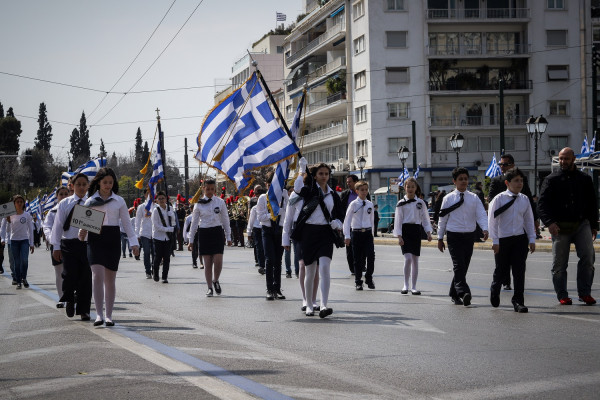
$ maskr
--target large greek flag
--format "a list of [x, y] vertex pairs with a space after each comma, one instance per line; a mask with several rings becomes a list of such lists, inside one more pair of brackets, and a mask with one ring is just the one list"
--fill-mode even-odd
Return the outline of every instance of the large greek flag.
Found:
[[76, 169], [73, 174], [74, 175], [81, 173], [85, 174], [90, 180], [95, 176], [99, 169], [106, 166], [107, 158], [96, 158], [88, 161], [87, 163], [83, 164]]
[[50, 210], [55, 205], [57, 198], [56, 199], [57, 188], [55, 188], [51, 194], [47, 197], [45, 202], [43, 206], [43, 211], [45, 212]]
[[66, 171], [62, 173], [61, 178], [61, 186], [67, 187], [69, 179], [73, 174], [72, 172], [66, 172]]
[[256, 73], [253, 73], [251, 77], [240, 87], [209, 112], [203, 124], [197, 141], [199, 148], [195, 158], [221, 171], [233, 182], [239, 190], [246, 188], [252, 180], [250, 172], [256, 169], [274, 164], [291, 156], [299, 151], [295, 143], [280, 126], [274, 117]]
[[[289, 177], [289, 169], [292, 159], [286, 159], [278, 164], [267, 194], [267, 206], [271, 214], [271, 217], [274, 221], [279, 214], [279, 212], [283, 194], [283, 190], [285, 190], [286, 184]], [[297, 134], [299, 130], [301, 116], [305, 99], [305, 95], [304, 93], [296, 110], [290, 131], [295, 141]]]
[[502, 175], [501, 169], [497, 163], [496, 158], [494, 152], [491, 162], [489, 166], [485, 173], [485, 176], [492, 178]]
[[153, 165], [153, 172], [151, 177], [148, 183], [150, 191], [150, 196], [145, 208], [147, 215], [151, 213], [152, 204], [154, 200], [155, 194], [155, 187], [157, 183], [164, 179], [164, 172], [162, 158], [162, 149], [160, 139], [157, 142], [157, 148], [155, 156], [155, 161]]

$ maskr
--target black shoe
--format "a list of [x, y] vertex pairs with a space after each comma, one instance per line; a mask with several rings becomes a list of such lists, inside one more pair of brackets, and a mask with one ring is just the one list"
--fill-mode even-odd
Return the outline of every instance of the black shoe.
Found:
[[66, 302], [66, 304], [65, 308], [67, 317], [71, 318], [72, 317], [75, 315], [75, 306], [74, 302]]
[[272, 292], [268, 291], [266, 293], [266, 300], [274, 300], [274, 296]]
[[313, 310], [316, 311], [320, 311], [320, 306], [313, 306]]
[[327, 316], [332, 314], [333, 312], [332, 308], [322, 308], [319, 313], [320, 318], [324, 318]]
[[63, 302], [60, 302], [56, 304], [56, 308], [64, 308], [64, 306], [65, 306]]
[[17, 285], [17, 282], [15, 278], [13, 278], [12, 281], [12, 285]]
[[404, 289], [402, 289], [400, 293], [403, 294], [408, 294], [408, 290]]
[[156, 283], [157, 282], [159, 281], [159, 277], [157, 273], [153, 275], [153, 279]]
[[206, 297], [213, 297], [213, 289], [211, 288], [209, 288], [206, 293]]
[[465, 293], [462, 298], [463, 304], [465, 307], [470, 305], [471, 303], [471, 297], [472, 297], [470, 293]]
[[197, 263], [193, 263], [193, 266], [191, 266], [195, 269], [197, 269], [198, 268]]
[[520, 313], [526, 313], [528, 312], [528, 308], [522, 304], [515, 301], [512, 302], [512, 303], [514, 307], [514, 311]]
[[25, 288], [29, 288], [30, 285], [29, 284], [27, 280], [25, 278], [24, 280], [23, 278], [22, 283]]
[[20, 283], [18, 283], [16, 287], [17, 290], [22, 289], [22, 284]]
[[219, 281], [214, 281], [213, 283], [214, 289], [216, 293], [216, 294], [220, 295], [222, 291], [221, 288]]
[[508, 285], [504, 285], [504, 290], [508, 290], [506, 291], [512, 290], [512, 288], [510, 284], [506, 284]]
[[452, 297], [451, 299], [452, 303], [454, 303], [456, 305], [463, 305], [463, 301], [458, 297]]
[[259, 274], [264, 275], [265, 273], [265, 269], [263, 268], [259, 268], [258, 271]]
[[140, 256], [135, 256], [135, 260], [140, 261]]
[[152, 279], [152, 275], [148, 273], [146, 275], [146, 279]]
[[414, 295], [421, 295], [421, 292], [418, 290], [411, 290], [411, 294]]
[[278, 290], [274, 292], [275, 297], [280, 300], [283, 300], [287, 298], [283, 295], [281, 290]]
[[100, 326], [104, 324], [104, 321], [102, 320], [98, 320], [94, 322], [93, 325], [94, 326]]
[[126, 258], [126, 255], [125, 254], [121, 257]]
[[81, 318], [82, 321], [90, 321], [90, 314], [88, 313], [82, 313], [80, 318]]
[[490, 296], [490, 302], [492, 306], [496, 308], [497, 307], [500, 305], [500, 296], [497, 294], [491, 293]]
[[286, 273], [286, 278], [292, 278], [292, 274], [290, 273]]
[[306, 311], [307, 306], [302, 306], [301, 309], [301, 311], [304, 311], [302, 312]]
[[116, 324], [112, 321], [106, 321], [106, 325], [107, 327], [111, 327], [115, 325]]
[[166, 278], [162, 280], [163, 285], [164, 284], [167, 284], [168, 282], [168, 281]]
[[375, 287], [374, 282], [370, 281], [372, 282], [367, 282], [367, 287], [370, 289], [375, 289]]
[[4, 269], [1, 265], [0, 267], [0, 274], [3, 274], [4, 273]]
[[363, 289], [363, 285], [361, 284], [356, 284], [355, 289], [358, 291], [362, 291]]
[[366, 265], [364, 268], [363, 266], [362, 272], [366, 272], [367, 270]]

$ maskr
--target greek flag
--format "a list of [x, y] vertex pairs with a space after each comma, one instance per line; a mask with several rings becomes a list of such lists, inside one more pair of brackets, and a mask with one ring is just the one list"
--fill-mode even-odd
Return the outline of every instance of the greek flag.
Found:
[[[267, 206], [271, 214], [272, 220], [275, 220], [279, 214], [281, 204], [283, 195], [289, 175], [289, 169], [291, 161], [290, 159], [286, 159], [278, 164], [270, 186], [269, 187], [267, 195]], [[305, 99], [305, 94], [303, 94], [302, 98], [296, 110], [292, 124], [291, 131], [292, 136], [295, 140], [299, 129], [301, 116]]]
[[403, 187], [406, 180], [410, 177], [408, 169], [405, 167], [403, 171], [404, 172], [400, 174], [398, 178], [398, 186]]
[[55, 205], [56, 201], [56, 196], [57, 188], [55, 188], [51, 194], [46, 198], [46, 201], [43, 206], [43, 212], [49, 211]]
[[590, 149], [588, 145], [587, 134], [584, 138], [580, 153], [583, 154], [589, 153], [590, 151]]
[[164, 168], [163, 170], [161, 143], [159, 139], [157, 142], [157, 148], [155, 157], [155, 161], [153, 165], [153, 172], [151, 177], [148, 183], [150, 191], [150, 196], [145, 208], [147, 216], [149, 215], [155, 195], [155, 188], [156, 184], [164, 179]]
[[485, 176], [492, 178], [502, 175], [501, 169], [497, 163], [496, 158], [494, 152], [492, 160], [488, 168], [485, 173]]
[[297, 153], [299, 149], [293, 141], [280, 126], [274, 117], [257, 74], [253, 73], [251, 77], [240, 87], [209, 112], [203, 124], [197, 141], [199, 148], [195, 158], [221, 171], [235, 184], [238, 190], [244, 190], [252, 181], [251, 171], [277, 163]]
[[69, 179], [73, 174], [72, 172], [63, 172], [61, 176], [61, 186], [62, 186], [66, 187], [68, 183]]
[[286, 14], [280, 13], [281, 12], [276, 12], [276, 21], [286, 21]]
[[36, 213], [40, 214], [39, 213], [39, 202], [40, 200], [38, 195], [36, 198], [29, 203], [29, 211], [31, 214]]
[[592, 140], [590, 147], [589, 145], [589, 150], [591, 153], [595, 152], [596, 136], [594, 136]]
[[99, 169], [106, 166], [106, 158], [98, 158], [87, 161], [88, 162], [80, 166], [74, 171], [73, 175], [80, 173], [85, 174], [91, 180], [95, 176]]
[[416, 170], [413, 175], [413, 178], [416, 179], [417, 179], [420, 172], [420, 164], [418, 164], [418, 166]]

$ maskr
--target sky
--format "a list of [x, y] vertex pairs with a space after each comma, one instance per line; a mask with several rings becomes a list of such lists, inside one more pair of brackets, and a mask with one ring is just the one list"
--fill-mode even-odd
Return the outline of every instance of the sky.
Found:
[[[53, 134], [51, 152], [56, 159], [66, 163], [70, 146], [69, 139], [72, 129], [78, 127], [81, 114], [85, 111], [92, 144], [91, 155], [99, 154], [100, 138], [104, 141], [108, 154], [129, 155], [133, 150], [136, 131], [140, 126], [143, 139], [151, 145], [156, 129], [156, 108], [160, 109], [167, 158], [172, 158], [183, 168], [184, 138], [188, 139], [188, 150], [197, 150], [196, 139], [205, 115], [214, 105], [214, 95], [230, 77], [232, 64], [246, 54], [252, 44], [276, 26], [275, 12], [287, 14], [286, 26], [296, 20], [296, 16], [302, 12], [302, 0], [114, 0], [92, 1], [68, 0], [2, 0], [0, 7], [3, 16], [0, 31], [3, 45], [0, 60], [0, 101], [6, 111], [11, 106], [22, 125], [20, 152], [33, 146], [38, 127], [37, 121], [40, 103], [45, 102]], [[110, 93], [106, 94], [115, 84], [140, 51], [171, 6], [169, 12], [135, 62]], [[12, 75], [19, 75], [58, 83], [42, 82]], [[184, 90], [165, 90], [192, 87]]]

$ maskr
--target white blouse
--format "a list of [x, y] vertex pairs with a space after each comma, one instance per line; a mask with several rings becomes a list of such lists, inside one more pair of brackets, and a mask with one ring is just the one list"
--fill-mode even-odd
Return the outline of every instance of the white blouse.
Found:
[[[175, 231], [174, 230], [176, 216], [171, 207], [167, 212], [166, 206], [164, 209], [157, 205], [154, 209], [151, 216], [152, 222], [152, 234], [153, 240], [164, 241], [170, 240], [169, 239], [166, 233]], [[161, 221], [159, 213], [159, 209], [167, 226], [165, 227]]]
[[[105, 213], [103, 224], [103, 226], [119, 226], [119, 221], [122, 220], [124, 230], [128, 237], [130, 246], [139, 246], [137, 237], [131, 225], [127, 206], [123, 198], [111, 192], [109, 199], [114, 199], [102, 205], [96, 205], [91, 208]], [[99, 191], [98, 191], [85, 201], [85, 206], [89, 206], [95, 198], [101, 198]]]
[[26, 211], [21, 214], [17, 214], [10, 216], [10, 223], [7, 223], [5, 228], [8, 232], [7, 231], [7, 235], [10, 241], [21, 240], [29, 240], [29, 246], [33, 246], [34, 244], [33, 234], [34, 228], [32, 216]]
[[400, 204], [409, 200], [407, 196], [406, 196], [396, 205], [395, 214], [393, 235], [398, 237], [403, 235], [402, 230], [402, 224], [421, 224], [426, 232], [432, 232], [427, 205], [424, 200], [415, 197], [416, 201], [405, 204], [401, 206]]
[[60, 249], [61, 239], [77, 239], [78, 235], [79, 229], [75, 227], [71, 227], [65, 232], [63, 228], [67, 218], [73, 208], [74, 208], [78, 201], [83, 205], [88, 198], [85, 194], [83, 198], [79, 198], [76, 194], [74, 194], [64, 199], [58, 204], [57, 211], [51, 230], [51, 238], [50, 242], [54, 247], [56, 249]]
[[[198, 228], [208, 228], [222, 226], [225, 232], [227, 242], [231, 241], [231, 230], [227, 207], [224, 201], [220, 198], [216, 196], [212, 196], [210, 201], [204, 204], [200, 202], [195, 204], [192, 214], [192, 221], [189, 236], [192, 241]], [[202, 200], [209, 200], [205, 195]]]

